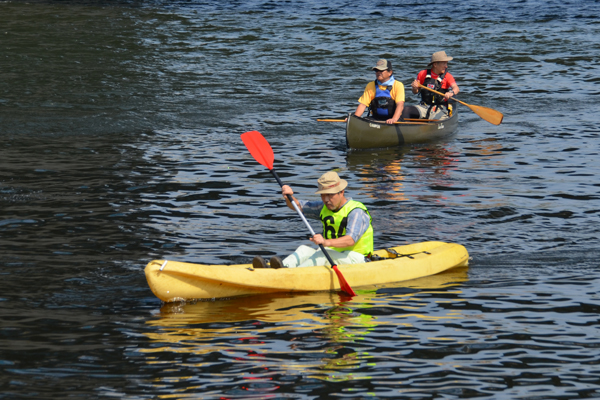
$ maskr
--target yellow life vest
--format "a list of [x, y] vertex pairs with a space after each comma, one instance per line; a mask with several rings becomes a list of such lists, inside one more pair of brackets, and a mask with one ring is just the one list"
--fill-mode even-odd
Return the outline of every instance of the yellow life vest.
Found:
[[326, 239], [334, 239], [342, 237], [346, 235], [346, 229], [349, 213], [357, 208], [364, 210], [369, 217], [369, 226], [365, 233], [351, 246], [341, 248], [331, 247], [338, 251], [344, 251], [351, 250], [360, 253], [364, 255], [368, 255], [372, 253], [374, 248], [373, 241], [373, 236], [372, 219], [366, 207], [358, 201], [350, 200], [339, 210], [334, 212], [330, 210], [324, 205], [320, 213], [320, 218], [323, 225], [323, 237]]

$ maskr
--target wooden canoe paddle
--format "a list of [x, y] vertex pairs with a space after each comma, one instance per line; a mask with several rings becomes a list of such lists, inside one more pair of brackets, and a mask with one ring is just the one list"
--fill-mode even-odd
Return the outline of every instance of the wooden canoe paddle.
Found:
[[[416, 119], [405, 119], [405, 121], [419, 121], [417, 122], [408, 122], [398, 121], [393, 123], [396, 124], [408, 124], [412, 125], [425, 124], [425, 122], [430, 121], [435, 121], [437, 120]], [[318, 122], [346, 122], [346, 119], [317, 119]], [[378, 121], [382, 123], [385, 121]]]
[[[495, 125], [499, 125], [503, 119], [503, 114], [496, 110], [489, 108], [481, 106], [471, 105], [452, 97], [452, 100], [464, 105], [471, 109], [474, 112], [483, 119]], [[440, 92], [434, 90], [420, 84], [419, 85], [420, 88], [425, 89], [441, 96], [444, 96], [444, 94]]]
[[[260, 132], [256, 131], [250, 131], [241, 135], [242, 140], [251, 154], [258, 163], [268, 168], [281, 187], [284, 185], [273, 168], [274, 157], [274, 153], [270, 145]], [[337, 267], [323, 245], [321, 244], [319, 247], [326, 257], [336, 274], [339, 281], [341, 290], [351, 296], [355, 296], [356, 294], [347, 282], [341, 272]], [[293, 200], [291, 195], [287, 195], [288, 199], [293, 205], [296, 211], [303, 221], [306, 226], [313, 237], [315, 233], [301, 211]]]

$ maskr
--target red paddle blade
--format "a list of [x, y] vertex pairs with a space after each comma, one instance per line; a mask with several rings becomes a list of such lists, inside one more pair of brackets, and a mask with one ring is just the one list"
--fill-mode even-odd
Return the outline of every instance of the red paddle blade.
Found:
[[[274, 154], [270, 145], [264, 137], [257, 131], [250, 131], [242, 134], [241, 138], [251, 154], [257, 162], [273, 171]], [[336, 273], [339, 281], [341, 290], [345, 292], [350, 296], [355, 296], [356, 294], [347, 282], [344, 277], [335, 264], [332, 267]], [[276, 173], [272, 171], [281, 186], [282, 184]], [[322, 245], [321, 246], [322, 250], [326, 253]]]
[[356, 296], [356, 294], [347, 282], [341, 272], [337, 267], [337, 265], [333, 265], [332, 267], [336, 274], [340, 283], [340, 287], [342, 291], [346, 292], [349, 296]]
[[256, 131], [250, 131], [242, 134], [241, 138], [249, 151], [256, 161], [270, 170], [273, 168], [274, 157], [274, 153], [270, 145], [260, 132]]

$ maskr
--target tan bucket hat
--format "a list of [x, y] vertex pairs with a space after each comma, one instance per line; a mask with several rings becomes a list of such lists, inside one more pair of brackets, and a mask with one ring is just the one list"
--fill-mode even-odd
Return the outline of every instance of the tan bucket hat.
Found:
[[434, 53], [431, 58], [431, 62], [427, 65], [431, 65], [436, 62], [440, 62], [449, 61], [453, 60], [453, 57], [450, 57], [446, 55], [445, 51], [441, 51]]
[[346, 180], [340, 178], [336, 172], [331, 171], [322, 175], [318, 180], [318, 190], [315, 194], [335, 194], [340, 192], [346, 188], [348, 184]]

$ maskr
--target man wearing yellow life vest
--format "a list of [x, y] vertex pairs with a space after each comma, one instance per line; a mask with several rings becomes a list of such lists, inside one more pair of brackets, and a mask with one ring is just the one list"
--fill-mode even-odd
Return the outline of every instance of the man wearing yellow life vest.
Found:
[[[282, 193], [289, 208], [295, 209], [286, 196], [291, 195], [293, 200], [302, 211], [308, 216], [318, 217], [323, 225], [323, 234], [315, 234], [310, 240], [317, 245], [322, 245], [328, 248], [328, 253], [337, 264], [351, 264], [365, 262], [365, 257], [373, 253], [373, 236], [372, 219], [365, 206], [361, 203], [345, 197], [345, 189], [348, 184], [346, 180], [340, 178], [337, 173], [332, 171], [324, 174], [318, 179], [318, 189], [316, 193], [321, 195], [321, 201], [300, 201], [293, 196], [294, 193], [290, 186], [282, 185]], [[302, 245], [294, 253], [282, 260], [276, 256], [271, 258], [270, 263], [271, 268], [288, 268], [303, 267], [328, 264], [325, 256], [321, 250]], [[267, 267], [265, 260], [258, 255], [253, 262], [254, 268], [263, 268]]]

